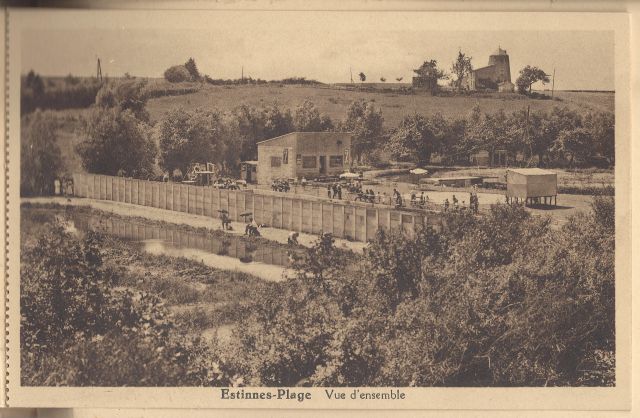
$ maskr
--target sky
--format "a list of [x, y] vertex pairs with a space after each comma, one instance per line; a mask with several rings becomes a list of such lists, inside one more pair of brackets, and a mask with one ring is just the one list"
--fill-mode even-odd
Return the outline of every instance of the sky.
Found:
[[86, 23], [75, 28], [72, 22], [59, 29], [26, 29], [22, 31], [22, 73], [32, 70], [46, 76], [63, 76], [71, 73], [78, 76], [96, 75], [96, 58], [101, 58], [103, 75], [121, 76], [126, 72], [136, 76], [161, 77], [165, 69], [193, 57], [201, 73], [216, 78], [239, 78], [244, 66], [244, 75], [267, 80], [297, 76], [329, 83], [350, 82], [350, 69], [356, 81], [358, 72], [365, 72], [368, 81], [377, 81], [384, 76], [389, 83], [402, 76], [405, 83], [411, 80], [412, 70], [428, 59], [436, 59], [442, 69], [449, 71], [459, 49], [471, 56], [474, 68], [487, 66], [489, 55], [499, 47], [506, 49], [510, 57], [512, 82], [517, 78], [519, 70], [526, 65], [538, 66], [550, 74], [555, 70], [555, 89], [614, 90], [614, 31], [562, 30], [545, 31], [533, 30], [435, 30], [409, 15], [386, 16], [383, 22], [371, 17], [345, 19], [343, 15], [329, 15], [324, 19], [299, 17], [281, 13], [247, 13], [240, 15], [212, 14], [194, 24], [153, 25], [151, 21], [143, 26], [130, 23], [120, 24], [113, 20], [90, 27]]

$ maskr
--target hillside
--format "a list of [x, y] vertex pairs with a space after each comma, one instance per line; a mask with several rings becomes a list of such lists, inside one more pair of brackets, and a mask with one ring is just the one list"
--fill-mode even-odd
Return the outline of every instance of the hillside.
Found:
[[554, 106], [565, 106], [583, 113], [590, 111], [614, 111], [614, 93], [580, 92], [556, 92], [556, 100], [532, 100], [516, 94], [511, 95], [489, 94], [473, 96], [435, 97], [422, 93], [410, 95], [400, 93], [378, 92], [366, 92], [323, 87], [266, 85], [224, 86], [216, 86], [204, 85], [198, 92], [183, 95], [160, 97], [149, 100], [147, 105], [152, 121], [159, 119], [165, 112], [180, 105], [186, 109], [204, 109], [217, 108], [224, 112], [242, 104], [259, 105], [276, 101], [285, 108], [294, 108], [306, 99], [313, 101], [321, 112], [328, 114], [334, 121], [343, 119], [349, 104], [354, 100], [361, 99], [374, 102], [381, 107], [387, 128], [396, 126], [404, 116], [415, 112], [427, 115], [439, 112], [450, 118], [466, 116], [477, 103], [483, 111], [494, 112], [500, 109], [510, 112], [525, 108], [530, 105], [532, 111], [549, 110]]

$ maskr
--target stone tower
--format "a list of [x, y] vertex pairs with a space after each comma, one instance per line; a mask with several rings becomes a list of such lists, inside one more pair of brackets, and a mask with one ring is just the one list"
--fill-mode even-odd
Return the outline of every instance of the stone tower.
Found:
[[504, 50], [499, 47], [489, 58], [489, 66], [494, 66], [494, 76], [493, 80], [497, 83], [506, 82], [511, 82], [510, 68], [509, 57], [506, 50]]

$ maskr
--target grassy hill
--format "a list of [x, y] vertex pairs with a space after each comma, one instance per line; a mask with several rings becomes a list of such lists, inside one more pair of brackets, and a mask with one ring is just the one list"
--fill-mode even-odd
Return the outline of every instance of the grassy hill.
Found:
[[[348, 90], [344, 87], [281, 85], [276, 84], [229, 86], [216, 86], [199, 83], [171, 83], [158, 79], [149, 80], [149, 88], [152, 98], [146, 103], [153, 124], [168, 110], [181, 106], [188, 110], [217, 108], [222, 111], [228, 111], [241, 104], [259, 105], [276, 101], [284, 108], [294, 108], [306, 99], [313, 101], [322, 113], [328, 114], [334, 121], [342, 120], [350, 103], [358, 99], [373, 101], [382, 109], [385, 126], [389, 128], [395, 127], [404, 116], [416, 112], [427, 115], [439, 112], [449, 118], [466, 116], [477, 103], [483, 111], [494, 112], [500, 109], [510, 112], [531, 106], [531, 110], [550, 110], [555, 106], [565, 106], [583, 113], [590, 111], [614, 111], [614, 92], [556, 92], [554, 100], [529, 99], [517, 94], [486, 93], [468, 96], [434, 97], [425, 93], [405, 94], [400, 91], [392, 92], [382, 90], [405, 85], [390, 83], [374, 86], [381, 91], [368, 91]], [[58, 131], [59, 143], [66, 165], [70, 172], [82, 171], [80, 160], [75, 151], [75, 145], [80, 141], [78, 129], [82, 117], [89, 109], [66, 109], [51, 112], [58, 116], [61, 123]], [[62, 83], [60, 79], [49, 84]]]
[[147, 105], [152, 121], [159, 119], [166, 111], [181, 106], [187, 109], [207, 109], [216, 108], [224, 112], [242, 104], [259, 105], [276, 101], [285, 108], [294, 108], [306, 99], [313, 101], [321, 112], [327, 114], [335, 121], [344, 119], [347, 108], [352, 101], [359, 99], [375, 102], [382, 110], [387, 128], [396, 126], [405, 115], [415, 113], [429, 115], [439, 112], [449, 118], [466, 116], [477, 103], [485, 112], [494, 112], [500, 109], [511, 112], [531, 106], [531, 111], [544, 110], [549, 111], [555, 106], [565, 106], [583, 113], [590, 111], [614, 111], [614, 93], [584, 92], [556, 92], [554, 100], [529, 99], [517, 94], [505, 94], [489, 93], [467, 96], [437, 97], [431, 96], [426, 93], [404, 94], [400, 92], [384, 92], [348, 90], [338, 88], [267, 84], [267, 85], [220, 86], [203, 85], [197, 92], [175, 96], [168, 96], [150, 99]]

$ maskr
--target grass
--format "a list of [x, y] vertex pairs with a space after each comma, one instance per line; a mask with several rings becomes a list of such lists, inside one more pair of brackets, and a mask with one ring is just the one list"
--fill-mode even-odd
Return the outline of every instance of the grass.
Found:
[[258, 106], [276, 101], [285, 108], [294, 108], [306, 99], [313, 101], [321, 112], [327, 114], [336, 122], [345, 118], [347, 108], [352, 101], [359, 99], [375, 102], [382, 110], [386, 128], [397, 126], [404, 116], [414, 113], [429, 115], [440, 112], [444, 117], [466, 117], [477, 103], [484, 112], [495, 112], [502, 109], [507, 112], [513, 112], [531, 106], [531, 111], [545, 110], [549, 111], [555, 106], [565, 106], [583, 113], [590, 111], [614, 111], [614, 93], [568, 92], [556, 92], [555, 96], [559, 100], [530, 100], [518, 95], [505, 95], [495, 94], [446, 97], [439, 97], [421, 93], [410, 95], [382, 92], [367, 92], [306, 86], [268, 85], [253, 86], [204, 86], [195, 93], [178, 96], [169, 96], [151, 99], [147, 105], [152, 121], [158, 120], [166, 112], [179, 106], [192, 110], [197, 108], [208, 109], [216, 108], [223, 111], [230, 110], [242, 104]]

